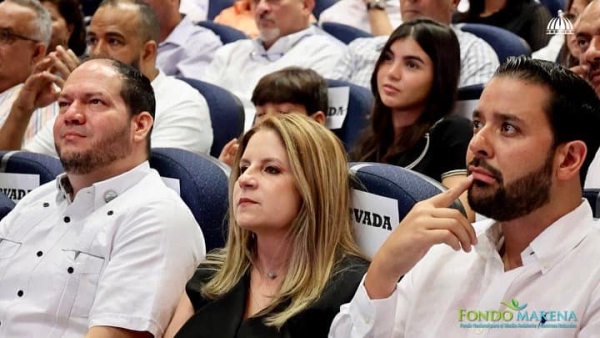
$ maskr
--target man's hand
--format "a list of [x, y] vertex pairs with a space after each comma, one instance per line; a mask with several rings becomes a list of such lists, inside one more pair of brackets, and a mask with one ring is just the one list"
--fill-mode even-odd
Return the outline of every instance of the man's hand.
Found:
[[69, 49], [65, 50], [62, 46], [57, 46], [55, 51], [48, 54], [46, 58], [51, 60], [51, 63], [49, 71], [56, 74], [61, 76], [65, 80], [70, 74], [80, 63], [79, 58], [75, 55], [73, 51]]
[[417, 203], [387, 239], [375, 256], [370, 266], [365, 279], [365, 287], [371, 299], [387, 298], [393, 291], [398, 280], [418, 263], [433, 245], [443, 243], [447, 244], [456, 250], [463, 250], [467, 252], [471, 251], [471, 246], [477, 243], [476, 234], [471, 224], [458, 210], [447, 207], [472, 185], [472, 179], [470, 175], [454, 187], [427, 200]]

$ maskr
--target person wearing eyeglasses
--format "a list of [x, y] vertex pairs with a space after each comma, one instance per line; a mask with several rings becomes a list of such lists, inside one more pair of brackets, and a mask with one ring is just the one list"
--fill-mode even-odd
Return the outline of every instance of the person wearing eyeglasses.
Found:
[[[51, 18], [49, 13], [37, 0], [6, 0], [0, 3], [0, 127], [5, 123], [12, 104], [18, 95], [24, 83], [33, 70], [37, 62], [44, 58], [51, 36]], [[24, 136], [27, 140], [37, 133], [54, 115], [54, 109], [37, 110], [25, 125]]]
[[252, 0], [251, 7], [259, 32], [259, 37], [255, 39], [246, 39], [227, 44], [217, 51], [213, 60], [200, 80], [208, 82], [227, 89], [240, 98], [244, 105], [246, 114], [245, 121], [245, 130], [250, 129], [255, 115], [255, 109], [251, 101], [252, 91], [260, 79], [265, 75], [290, 66], [294, 66], [313, 69], [323, 77], [330, 78], [333, 74], [333, 69], [343, 56], [346, 48], [341, 42], [326, 34], [317, 27], [310, 24], [310, 20], [316, 0]]

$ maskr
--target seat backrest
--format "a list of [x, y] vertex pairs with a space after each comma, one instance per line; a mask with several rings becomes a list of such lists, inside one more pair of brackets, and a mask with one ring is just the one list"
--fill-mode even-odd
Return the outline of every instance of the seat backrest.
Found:
[[[346, 150], [349, 151], [353, 147], [360, 137], [361, 132], [368, 126], [369, 122], [368, 117], [372, 109], [374, 102], [373, 96], [369, 90], [360, 86], [345, 81], [328, 79], [329, 95], [329, 110], [327, 113], [327, 125], [340, 139], [343, 143]], [[337, 88], [348, 88], [341, 91], [349, 90], [348, 100], [340, 93], [339, 97], [344, 99], [341, 101], [336, 98], [332, 89], [337, 90]], [[335, 119], [339, 119], [340, 115], [345, 113], [341, 127], [333, 127], [330, 123]]]
[[558, 17], [558, 11], [560, 10], [564, 11], [566, 6], [566, 1], [564, 0], [540, 0], [540, 3], [545, 6], [553, 17]]
[[[357, 179], [353, 197], [353, 215], [357, 241], [363, 253], [369, 257], [373, 256], [391, 232], [413, 207], [416, 203], [434, 196], [447, 189], [440, 183], [426, 176], [408, 169], [392, 165], [379, 163], [357, 163], [350, 163], [350, 170]], [[465, 214], [461, 201], [456, 200], [451, 207], [457, 209]]]
[[349, 44], [353, 41], [358, 38], [364, 38], [373, 37], [372, 34], [351, 26], [339, 23], [331, 22], [322, 22], [321, 27], [324, 31], [338, 39], [346, 44]]
[[53, 180], [64, 171], [61, 163], [57, 158], [41, 154], [21, 151], [0, 151], [0, 190], [6, 194], [11, 199], [16, 202], [25, 196], [28, 192], [37, 187]]
[[[222, 43], [226, 44], [240, 40], [248, 39], [248, 36], [243, 32], [232, 27], [221, 24], [211, 21], [201, 21], [196, 24], [209, 29], [213, 31], [220, 38]], [[209, 6], [209, 12], [210, 10], [210, 4]]]
[[591, 206], [593, 211], [594, 218], [599, 218], [600, 216], [600, 189], [584, 189], [583, 193], [583, 197], [587, 199]]
[[159, 172], [163, 178], [170, 178], [178, 180], [180, 195], [182, 199], [190, 209], [201, 228], [205, 238], [207, 250], [224, 246], [226, 236], [227, 224], [226, 218], [228, 207], [228, 186], [229, 168], [217, 160], [209, 156], [193, 153], [182, 149], [166, 148], [153, 148], [150, 160], [150, 166]]
[[235, 0], [211, 0], [209, 1], [207, 19], [210, 20], [214, 20], [214, 18], [220, 14], [223, 10], [234, 5]]
[[483, 24], [466, 23], [459, 25], [461, 30], [475, 35], [487, 42], [495, 51], [501, 64], [505, 62], [509, 57], [522, 55], [531, 56], [531, 50], [529, 45], [525, 41], [515, 34], [505, 29], [489, 25]]
[[198, 80], [182, 77], [181, 80], [186, 82], [197, 90], [203, 95], [207, 102], [213, 131], [213, 143], [210, 151], [210, 155], [218, 158], [225, 144], [234, 138], [238, 137], [243, 133], [245, 117], [243, 105], [239, 99], [232, 93], [218, 86]]
[[315, 0], [315, 5], [312, 12], [314, 16], [318, 19], [323, 11], [335, 4], [338, 0]]
[[4, 193], [0, 192], [0, 220], [2, 219], [14, 208], [15, 204], [11, 199], [7, 197]]
[[484, 88], [484, 84], [476, 84], [474, 85], [466, 86], [458, 89], [457, 100], [455, 105], [453, 114], [459, 115], [472, 120], [472, 114], [477, 105], [482, 92]]

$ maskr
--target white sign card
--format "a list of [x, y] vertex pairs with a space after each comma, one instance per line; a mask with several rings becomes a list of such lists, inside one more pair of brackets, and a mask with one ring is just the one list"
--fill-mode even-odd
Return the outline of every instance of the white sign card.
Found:
[[337, 87], [333, 88], [328, 88], [328, 95], [329, 107], [326, 113], [326, 127], [332, 130], [337, 129], [341, 129], [347, 115], [349, 103], [350, 89], [349, 87]]
[[0, 175], [0, 191], [3, 193], [16, 203], [32, 190], [40, 186], [40, 179], [39, 175], [35, 174], [29, 174], [7, 173], [2, 172]]
[[358, 190], [352, 190], [352, 197], [353, 204], [352, 209], [352, 215], [356, 237], [359, 246], [362, 251], [367, 257], [372, 258], [393, 230], [399, 223], [398, 204], [397, 200]]

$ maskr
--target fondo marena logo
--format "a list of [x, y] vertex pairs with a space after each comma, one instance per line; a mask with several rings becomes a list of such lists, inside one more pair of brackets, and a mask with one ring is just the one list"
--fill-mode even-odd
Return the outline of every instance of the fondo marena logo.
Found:
[[515, 299], [513, 299], [509, 302], [504, 301], [500, 303], [506, 307], [504, 310], [485, 310], [463, 309], [458, 309], [458, 320], [461, 328], [542, 328], [576, 328], [578, 319], [574, 311], [568, 310], [559, 310], [551, 309], [537, 310], [527, 309], [528, 303], [522, 304]]

